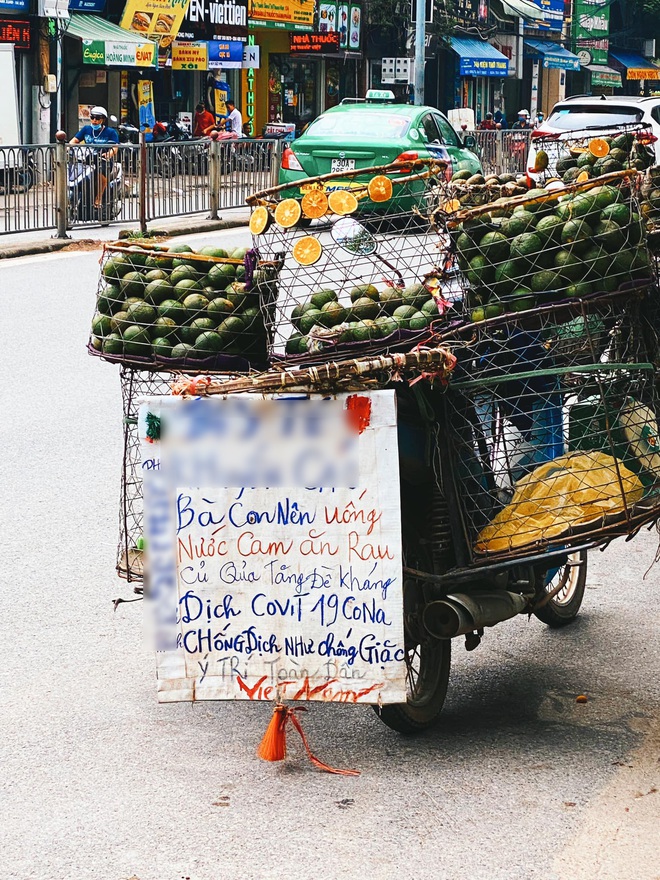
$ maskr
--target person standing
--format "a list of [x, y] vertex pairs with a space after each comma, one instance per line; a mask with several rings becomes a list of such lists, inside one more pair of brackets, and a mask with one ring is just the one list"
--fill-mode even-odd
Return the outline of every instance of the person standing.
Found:
[[493, 113], [487, 112], [483, 120], [479, 123], [478, 128], [481, 130], [496, 130], [496, 125], [493, 119]]
[[226, 102], [228, 113], [225, 124], [226, 130], [234, 134], [238, 137], [244, 137], [242, 116], [240, 112], [236, 107], [235, 103], [231, 98]]
[[215, 124], [215, 118], [213, 114], [205, 108], [204, 104], [200, 103], [196, 105], [194, 118], [193, 137], [198, 138], [203, 137], [206, 133], [207, 129], [210, 129]]
[[74, 145], [83, 143], [87, 145], [101, 148], [98, 153], [97, 182], [94, 206], [97, 210], [101, 207], [102, 199], [107, 186], [108, 176], [114, 163], [114, 158], [118, 151], [119, 137], [116, 129], [107, 126], [108, 118], [106, 109], [100, 106], [94, 106], [90, 112], [90, 124], [84, 126], [70, 139], [69, 144]]

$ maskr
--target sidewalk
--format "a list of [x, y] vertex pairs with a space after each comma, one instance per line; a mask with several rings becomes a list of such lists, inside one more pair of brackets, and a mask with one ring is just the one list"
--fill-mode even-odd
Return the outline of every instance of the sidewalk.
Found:
[[[10, 258], [59, 250], [84, 243], [88, 245], [119, 240], [123, 231], [139, 231], [137, 226], [117, 224], [108, 226], [92, 225], [68, 230], [69, 239], [64, 240], [55, 238], [55, 230], [44, 230], [16, 233], [0, 236], [0, 259]], [[168, 218], [149, 222], [148, 233], [173, 237], [248, 225], [250, 212], [248, 207], [224, 209], [219, 220], [210, 220], [206, 213]]]

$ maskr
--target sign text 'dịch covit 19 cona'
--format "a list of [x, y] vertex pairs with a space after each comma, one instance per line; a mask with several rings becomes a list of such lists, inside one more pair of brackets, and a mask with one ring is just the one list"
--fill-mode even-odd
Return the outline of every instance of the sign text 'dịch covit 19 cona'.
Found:
[[[161, 701], [213, 699], [275, 699], [386, 703], [406, 701], [402, 606], [402, 570], [397, 433], [394, 394], [380, 391], [366, 395], [339, 395], [338, 400], [264, 401], [254, 396], [188, 401], [167, 398], [149, 399], [140, 410], [140, 433], [146, 442], [149, 420], [157, 416], [167, 430], [163, 440], [143, 444], [145, 520], [152, 611], [157, 641], [158, 694]], [[357, 397], [367, 416], [361, 433], [335, 431], [333, 425], [354, 424], [345, 415]], [[181, 417], [184, 429], [168, 428]], [[212, 448], [204, 441], [214, 436]]]

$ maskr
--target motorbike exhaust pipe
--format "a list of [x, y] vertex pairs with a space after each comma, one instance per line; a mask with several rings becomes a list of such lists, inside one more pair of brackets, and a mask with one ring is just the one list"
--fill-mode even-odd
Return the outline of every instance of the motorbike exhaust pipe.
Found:
[[468, 594], [459, 593], [449, 595], [444, 599], [431, 602], [425, 608], [423, 614], [423, 623], [430, 635], [438, 639], [448, 639], [491, 626], [513, 617], [525, 610], [529, 601], [521, 594], [503, 591], [478, 591]]

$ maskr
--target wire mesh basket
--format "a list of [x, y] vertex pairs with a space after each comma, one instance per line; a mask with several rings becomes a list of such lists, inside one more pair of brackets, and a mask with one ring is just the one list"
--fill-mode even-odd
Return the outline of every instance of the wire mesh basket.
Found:
[[252, 209], [250, 225], [254, 244], [261, 260], [280, 266], [276, 295], [261, 300], [272, 360], [311, 363], [405, 348], [428, 337], [430, 325], [451, 308], [450, 296], [439, 293], [446, 242], [441, 231], [430, 223], [429, 216], [448, 200], [449, 190], [445, 178], [446, 162], [428, 159], [312, 178], [257, 193], [249, 199]]
[[644, 286], [653, 281], [653, 269], [647, 248], [647, 229], [640, 212], [636, 172], [623, 171], [560, 189], [535, 190], [524, 196], [500, 199], [477, 208], [459, 210], [446, 219], [451, 230], [452, 250], [460, 270], [466, 308], [474, 321], [506, 313], [526, 311], [548, 302], [587, 297], [601, 293]]
[[266, 364], [266, 335], [259, 303], [261, 288], [275, 282], [276, 270], [270, 266], [259, 267], [248, 275], [253, 266], [245, 263], [246, 249], [235, 250], [230, 258], [224, 250], [211, 247], [195, 253], [185, 245], [173, 246], [168, 249], [115, 244], [105, 246], [101, 261], [101, 270], [88, 349], [90, 353], [110, 361], [146, 369], [163, 370], [182, 369], [199, 372], [218, 371], [243, 371]]
[[587, 301], [549, 304], [517, 322], [508, 316], [466, 326], [455, 332], [452, 349], [457, 361], [447, 393], [452, 473], [466, 537], [476, 559], [506, 557], [571, 546], [586, 540], [602, 541], [617, 535], [632, 534], [644, 524], [660, 517], [660, 448], [654, 362], [657, 357], [657, 338], [650, 320], [658, 293], [653, 291], [620, 292]]
[[116, 569], [117, 573], [129, 582], [141, 582], [143, 578], [143, 496], [141, 448], [138, 431], [138, 410], [140, 400], [145, 397], [156, 396], [167, 396], [171, 393], [170, 386], [172, 374], [122, 367], [120, 374], [123, 408], [123, 422], [124, 448], [121, 477], [119, 528]]
[[643, 171], [655, 162], [652, 144], [655, 139], [651, 128], [639, 123], [627, 123], [614, 126], [598, 126], [581, 130], [549, 133], [533, 138], [531, 144], [535, 161], [528, 171], [538, 183], [544, 184], [554, 178], [568, 184], [627, 169]]

